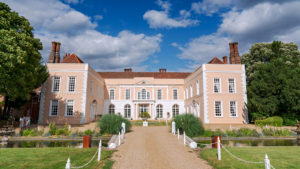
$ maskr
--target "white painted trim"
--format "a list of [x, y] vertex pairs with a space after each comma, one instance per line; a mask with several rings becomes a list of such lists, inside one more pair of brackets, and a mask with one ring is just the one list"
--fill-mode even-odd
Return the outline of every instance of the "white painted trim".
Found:
[[209, 123], [208, 115], [207, 100], [207, 86], [206, 71], [206, 66], [204, 63], [202, 66], [202, 71], [203, 75], [202, 73], [203, 83], [203, 103], [204, 107], [203, 105], [204, 115], [204, 123], [207, 123], [205, 124]]
[[[51, 99], [50, 102], [49, 112], [49, 116], [56, 117], [58, 116], [59, 112], [59, 100], [57, 99]], [[57, 115], [52, 115], [52, 102], [53, 100], [57, 100], [57, 104], [58, 102], [57, 107]]]
[[246, 123], [249, 123], [248, 114], [248, 110], [246, 105], [247, 103], [247, 95], [246, 82], [245, 65], [242, 65], [242, 78], [243, 92], [244, 108], [243, 106], [245, 118]]
[[81, 104], [82, 110], [80, 111], [82, 111], [80, 115], [81, 117], [80, 124], [82, 124], [86, 123], [85, 119], [86, 111], [86, 106], [87, 92], [88, 76], [88, 64], [85, 64], [85, 70], [83, 80], [83, 84], [82, 99], [82, 106]]
[[[51, 92], [54, 93], [59, 93], [61, 88], [61, 81], [62, 77], [60, 76], [54, 76], [52, 77], [52, 81]], [[59, 77], [59, 87], [58, 91], [54, 91], [54, 79], [55, 77]]]
[[[221, 95], [222, 91], [222, 81], [220, 77], [214, 77], [213, 80], [213, 93], [215, 94], [220, 93]], [[214, 88], [215, 82], [214, 81], [215, 79], [219, 79], [219, 86], [220, 92], [215, 92]]]
[[42, 124], [43, 123], [44, 109], [45, 95], [46, 81], [42, 86], [40, 98], [40, 101], [39, 114], [38, 124]]
[[125, 85], [109, 84], [105, 84], [108, 86], [112, 86], [110, 87], [116, 86], [125, 87], [130, 88], [128, 87], [134, 88], [138, 87], [139, 88], [146, 88], [150, 87], [159, 88], [167, 88], [169, 86], [181, 86], [185, 84], [176, 84], [178, 85], [174, 84], [174, 85], [172, 84], [168, 85], [170, 84], [163, 85], [159, 84], [155, 85], [157, 84], [142, 85], [130, 84]]
[[[230, 94], [236, 94], [237, 93], [236, 82], [236, 78], [234, 77], [230, 78], [228, 78], [227, 81], [227, 87], [228, 91], [226, 91]], [[233, 93], [229, 92], [229, 79], [233, 79], [234, 81], [234, 92]]]
[[[179, 92], [178, 94], [179, 89], [177, 88], [173, 88], [172, 91], [172, 100], [178, 100], [179, 98]], [[174, 99], [174, 90], [178, 91], [176, 92], [177, 94], [177, 99]]]
[[197, 80], [196, 83], [196, 95], [199, 95], [200, 93], [200, 87], [199, 80]]
[[[68, 76], [67, 87], [67, 93], [75, 93], [76, 91], [76, 81], [77, 77], [75, 76]], [[75, 77], [74, 87], [74, 91], [69, 91], [70, 87], [69, 89], [70, 85], [69, 87], [70, 77]]]
[[[108, 92], [109, 96], [109, 100], [115, 100], [116, 100], [115, 97], [115, 88], [109, 88]], [[114, 94], [113, 99], [111, 99], [111, 95], [110, 91], [113, 90], [114, 92]]]

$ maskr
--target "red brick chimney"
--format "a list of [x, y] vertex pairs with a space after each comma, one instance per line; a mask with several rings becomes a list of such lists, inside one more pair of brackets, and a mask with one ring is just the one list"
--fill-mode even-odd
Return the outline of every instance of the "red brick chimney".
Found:
[[228, 56], [223, 56], [223, 62], [224, 64], [228, 64], [227, 57]]
[[48, 58], [48, 63], [56, 63], [54, 62], [55, 60], [55, 54], [56, 46], [56, 42], [53, 41], [52, 44], [51, 51]]
[[61, 43], [60, 42], [56, 42], [56, 46], [55, 55], [55, 59], [54, 63], [60, 63], [60, 47]]
[[132, 72], [132, 68], [126, 68], [125, 67], [124, 72]]
[[159, 71], [160, 72], [166, 72], [168, 70], [164, 68], [160, 68]]
[[229, 61], [230, 59], [230, 64], [241, 64], [241, 61], [238, 50], [238, 42], [231, 42], [230, 44], [229, 42], [230, 52], [230, 56]]

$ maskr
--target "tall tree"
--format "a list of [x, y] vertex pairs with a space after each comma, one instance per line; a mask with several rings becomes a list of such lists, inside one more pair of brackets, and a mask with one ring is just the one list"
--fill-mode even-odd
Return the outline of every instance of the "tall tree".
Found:
[[267, 117], [277, 115], [283, 117], [285, 121], [289, 119], [300, 119], [300, 53], [296, 44], [292, 43], [284, 43], [276, 41], [272, 43], [259, 43], [253, 45], [248, 54], [243, 55], [242, 62], [246, 67], [247, 80], [248, 108], [250, 115], [253, 118], [260, 116]]
[[38, 87], [48, 78], [48, 74], [45, 66], [41, 64], [42, 57], [38, 50], [42, 50], [42, 44], [38, 38], [34, 38], [33, 32], [33, 28], [27, 19], [21, 16], [19, 16], [17, 12], [13, 12], [5, 3], [0, 2], [0, 95], [5, 96], [5, 106], [4, 112], [8, 112], [10, 107], [10, 103], [18, 99], [25, 100], [29, 99], [29, 93], [34, 89]]

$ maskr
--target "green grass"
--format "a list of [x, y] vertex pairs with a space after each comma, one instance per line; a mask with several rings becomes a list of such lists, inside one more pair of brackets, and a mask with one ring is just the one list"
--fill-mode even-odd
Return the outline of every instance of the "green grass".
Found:
[[[29, 169], [44, 169], [65, 168], [66, 163], [69, 156], [71, 160], [71, 166], [79, 166], [83, 165], [89, 161], [97, 150], [97, 148], [82, 149], [78, 148], [8, 148], [4, 149], [0, 149], [0, 169], [10, 169], [14, 168], [23, 169], [31, 168]], [[85, 168], [88, 169], [100, 168], [104, 168], [108, 169], [112, 167], [113, 163], [110, 159], [112, 152], [107, 150], [102, 150], [101, 157], [101, 161], [99, 164], [97, 161], [97, 154], [93, 161]]]
[[[166, 124], [165, 120], [161, 120], [163, 121], [148, 121], [148, 126], [166, 126]], [[143, 121], [141, 120], [137, 120], [139, 121], [131, 121], [132, 126], [143, 126]], [[171, 123], [171, 122], [169, 120], [168, 125], [169, 127]]]
[[[286, 169], [294, 169], [299, 168], [300, 160], [300, 147], [294, 147], [291, 146], [287, 147], [242, 147], [226, 148], [231, 152], [238, 157], [245, 160], [250, 161], [264, 161], [265, 154], [268, 155], [271, 163], [275, 168]], [[222, 157], [221, 161], [217, 161], [217, 149], [210, 149], [206, 150], [202, 150], [200, 153], [200, 157], [208, 161], [210, 165], [217, 169], [236, 169], [240, 168], [245, 169], [261, 168], [262, 169], [264, 168], [264, 164], [252, 164], [246, 163], [239, 161], [231, 156], [224, 150], [222, 150]]]

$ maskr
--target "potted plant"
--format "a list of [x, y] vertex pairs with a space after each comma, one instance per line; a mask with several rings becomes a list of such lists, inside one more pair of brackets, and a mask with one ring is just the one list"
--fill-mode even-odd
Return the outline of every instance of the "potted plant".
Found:
[[141, 112], [139, 115], [140, 119], [141, 117], [143, 121], [147, 121], [148, 118], [150, 118], [150, 116], [148, 112]]

